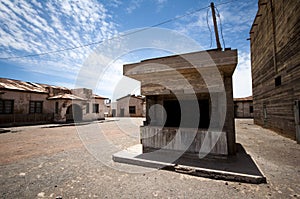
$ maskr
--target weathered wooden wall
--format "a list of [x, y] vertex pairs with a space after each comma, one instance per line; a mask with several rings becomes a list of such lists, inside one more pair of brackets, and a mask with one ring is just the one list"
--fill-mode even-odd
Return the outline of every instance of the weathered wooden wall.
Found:
[[250, 108], [251, 106], [253, 111], [253, 101], [234, 101], [235, 113], [235, 118], [253, 118], [253, 112], [249, 111], [252, 109]]
[[[250, 35], [251, 43], [251, 57], [253, 85], [254, 121], [255, 123], [271, 129], [275, 130], [295, 139], [296, 135], [294, 108], [295, 100], [300, 100], [300, 35], [300, 1], [296, 0], [260, 0], [258, 12], [251, 29]], [[276, 77], [281, 78], [281, 85], [275, 86], [275, 80]]]

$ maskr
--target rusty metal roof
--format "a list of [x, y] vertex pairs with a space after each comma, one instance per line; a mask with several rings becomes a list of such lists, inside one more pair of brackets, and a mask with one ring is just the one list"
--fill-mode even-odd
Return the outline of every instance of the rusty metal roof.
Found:
[[0, 89], [14, 90], [30, 92], [47, 93], [49, 93], [49, 88], [65, 90], [69, 90], [68, 88], [64, 87], [55, 86], [44, 84], [36, 83], [32, 82], [28, 82], [17, 80], [10, 79], [4, 78], [0, 78]]
[[125, 98], [129, 97], [132, 98], [136, 98], [142, 100], [146, 99], [145, 98], [144, 96], [139, 95], [137, 96], [133, 94], [134, 95], [128, 94], [128, 95], [121, 97], [115, 100], [118, 101]]
[[251, 96], [247, 96], [249, 97], [239, 98], [235, 98], [232, 100], [237, 101], [252, 101], [253, 99], [253, 97]]
[[109, 99], [107, 97], [103, 97], [96, 94], [92, 94], [94, 95], [92, 97], [96, 99]]
[[48, 98], [48, 100], [73, 100], [86, 101], [86, 99], [82, 98], [72, 94], [61, 94], [59, 95], [53, 96]]

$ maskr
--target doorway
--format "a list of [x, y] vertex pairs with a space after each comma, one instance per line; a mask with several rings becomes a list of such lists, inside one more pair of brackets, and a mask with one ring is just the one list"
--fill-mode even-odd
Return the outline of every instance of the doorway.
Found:
[[75, 104], [70, 105], [67, 109], [66, 114], [66, 121], [69, 122], [81, 122], [82, 120], [82, 109], [79, 105]]

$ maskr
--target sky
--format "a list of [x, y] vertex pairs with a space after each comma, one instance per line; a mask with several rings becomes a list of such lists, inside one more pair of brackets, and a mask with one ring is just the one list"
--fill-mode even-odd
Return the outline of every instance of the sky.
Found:
[[[211, 11], [209, 7], [211, 1], [199, 0], [98, 0], [81, 1], [77, 0], [55, 0], [43, 1], [33, 0], [29, 1], [23, 0], [0, 0], [0, 77], [61, 86], [65, 86], [69, 88], [82, 87], [91, 88], [99, 95], [115, 99], [130, 93], [139, 93], [139, 82], [122, 76], [123, 64], [137, 62], [146, 59], [180, 53], [216, 48], [212, 22]], [[250, 49], [249, 32], [257, 10], [257, 0], [214, 0], [222, 47], [238, 49], [238, 65], [233, 76], [233, 91], [234, 97], [244, 97], [252, 95], [251, 80]]]

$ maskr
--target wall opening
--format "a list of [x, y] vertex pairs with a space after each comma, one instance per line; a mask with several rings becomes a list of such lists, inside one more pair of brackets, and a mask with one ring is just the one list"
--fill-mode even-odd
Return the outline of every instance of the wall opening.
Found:
[[[180, 100], [180, 104], [178, 100], [165, 100], [163, 103], [164, 108], [166, 112], [166, 118], [165, 127], [179, 127], [181, 124], [181, 127], [191, 128], [195, 127], [194, 125], [196, 117], [192, 114], [196, 107], [192, 106], [195, 104], [192, 100]], [[199, 110], [200, 116], [198, 126], [198, 128], [208, 128], [209, 126], [210, 118], [209, 109], [210, 111], [209, 101], [208, 99], [206, 100], [198, 100]], [[185, 117], [183, 123], [181, 120], [182, 114]]]
[[67, 109], [66, 114], [66, 121], [69, 122], [78, 122], [82, 121], [82, 109], [79, 105], [75, 104], [70, 105]]
[[129, 106], [129, 113], [132, 114], [136, 114], [136, 107], [134, 106]]
[[280, 86], [282, 82], [281, 81], [281, 76], [279, 76], [275, 78], [275, 87]]
[[59, 102], [55, 102], [55, 113], [58, 114], [59, 112]]
[[112, 109], [112, 117], [116, 117], [116, 109]]
[[250, 105], [249, 110], [250, 113], [253, 113], [253, 106]]

